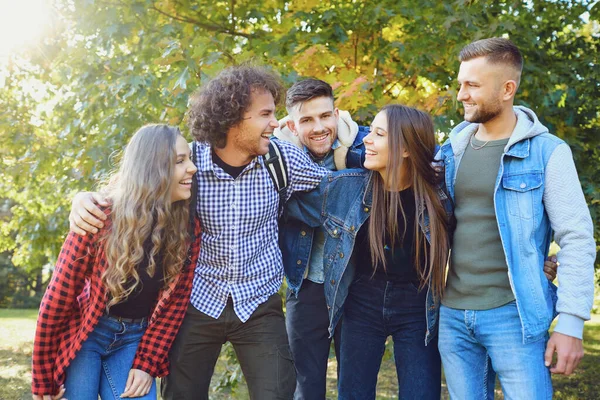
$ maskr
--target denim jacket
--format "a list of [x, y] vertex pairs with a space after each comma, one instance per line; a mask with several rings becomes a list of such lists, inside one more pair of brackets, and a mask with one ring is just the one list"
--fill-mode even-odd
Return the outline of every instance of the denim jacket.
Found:
[[[287, 217], [300, 219], [311, 226], [323, 226], [326, 232], [324, 255], [325, 283], [325, 294], [330, 320], [329, 332], [331, 336], [342, 315], [343, 307], [351, 284], [354, 278], [355, 270], [353, 263], [349, 262], [353, 252], [357, 233], [370, 215], [372, 203], [372, 176], [375, 172], [362, 169], [347, 169], [347, 170], [335, 172], [323, 178], [318, 191], [295, 193], [286, 207]], [[438, 312], [440, 299], [428, 288], [426, 307], [427, 329], [425, 340], [426, 345], [434, 337], [437, 331]], [[425, 208], [419, 208], [417, 212], [417, 220], [423, 215], [423, 222], [420, 226], [428, 241], [430, 240], [429, 217]], [[453, 214], [453, 206], [441, 187], [438, 193], [449, 216]]]
[[[581, 335], [584, 319], [588, 319], [593, 299], [593, 265], [595, 250], [591, 220], [568, 148], [560, 153], [568, 155], [549, 164], [549, 160], [559, 145], [566, 146], [565, 142], [548, 132], [532, 111], [524, 107], [514, 107], [517, 124], [502, 156], [494, 191], [494, 203], [497, 222], [508, 269], [509, 283], [514, 294], [523, 330], [523, 343], [539, 340], [544, 336], [556, 314], [557, 288], [543, 275], [543, 265], [549, 249], [552, 230], [561, 249], [558, 255], [559, 268], [558, 273], [561, 284], [559, 291], [559, 323], [554, 330], [573, 336]], [[454, 201], [456, 177], [460, 162], [470, 138], [477, 130], [477, 124], [463, 122], [454, 129], [438, 155], [444, 161], [446, 186], [450, 197]]]
[[[299, 220], [286, 218], [285, 212], [279, 225], [279, 244], [282, 254], [284, 269], [289, 288], [296, 297], [304, 278], [311, 254], [311, 250], [313, 246], [314, 228], [311, 227]], [[364, 145], [362, 141], [364, 137], [368, 134], [369, 128], [365, 126], [359, 126], [357, 134], [351, 147], [349, 147], [346, 157], [346, 165], [350, 168], [360, 168], [364, 161]]]

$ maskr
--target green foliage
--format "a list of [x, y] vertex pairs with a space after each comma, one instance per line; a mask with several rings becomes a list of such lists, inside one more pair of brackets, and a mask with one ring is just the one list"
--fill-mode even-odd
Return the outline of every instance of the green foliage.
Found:
[[[600, 35], [598, 20], [600, 5], [591, 1], [424, 1], [416, 8], [414, 2], [404, 0], [362, 1], [239, 1], [196, 2], [187, 0], [133, 1], [56, 0], [55, 28], [38, 48], [13, 56], [0, 69], [0, 152], [2, 159], [0, 198], [11, 199], [9, 216], [3, 224], [0, 251], [13, 250], [12, 263], [36, 275], [47, 261], [55, 259], [66, 230], [70, 196], [78, 191], [91, 189], [113, 166], [114, 155], [140, 126], [151, 121], [182, 125], [189, 95], [206, 80], [224, 67], [250, 60], [271, 66], [289, 84], [304, 76], [314, 76], [330, 82], [335, 87], [338, 106], [351, 112], [361, 123], [368, 123], [378, 108], [392, 101], [418, 106], [432, 112], [439, 131], [446, 132], [461, 119], [456, 94], [457, 53], [462, 46], [478, 38], [505, 35], [515, 41], [525, 54], [525, 69], [518, 102], [533, 108], [550, 129], [571, 144], [594, 221], [600, 214], [600, 173], [596, 165], [600, 157], [598, 44]], [[596, 224], [596, 239], [600, 239], [600, 224]]]
[[[367, 124], [379, 107], [393, 101], [420, 107], [433, 114], [438, 129], [444, 133], [461, 120], [456, 94], [457, 53], [472, 40], [494, 36], [509, 36], [525, 55], [525, 67], [518, 102], [533, 108], [550, 130], [570, 143], [594, 221], [600, 216], [600, 174], [597, 165], [600, 160], [600, 70], [598, 66], [600, 3], [588, 0], [522, 1], [465, 0], [416, 2], [405, 0], [328, 1], [240, 0], [201, 2], [186, 0], [125, 1], [77, 0], [55, 0], [57, 14], [55, 28], [37, 48], [13, 56], [0, 69], [0, 199], [6, 199], [1, 228], [0, 251], [11, 251], [13, 264], [31, 275], [30, 289], [40, 294], [42, 265], [55, 261], [66, 230], [72, 193], [91, 189], [113, 166], [114, 156], [141, 125], [155, 121], [183, 126], [189, 95], [208, 78], [227, 66], [249, 61], [268, 65], [279, 73], [288, 85], [304, 76], [314, 76], [333, 84], [339, 108], [349, 110], [358, 121]], [[237, 370], [233, 370], [220, 385], [235, 390]], [[595, 238], [600, 243], [600, 224], [596, 223]]]

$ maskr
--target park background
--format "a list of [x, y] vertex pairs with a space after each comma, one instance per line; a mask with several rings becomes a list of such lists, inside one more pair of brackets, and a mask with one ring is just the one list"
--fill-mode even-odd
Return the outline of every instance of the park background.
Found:
[[[36, 310], [68, 228], [67, 217], [73, 193], [90, 189], [114, 167], [123, 146], [141, 125], [155, 121], [180, 126], [188, 137], [184, 116], [190, 94], [226, 66], [249, 62], [265, 65], [279, 73], [287, 87], [303, 77], [318, 77], [334, 86], [338, 108], [349, 111], [357, 122], [367, 125], [380, 107], [393, 101], [430, 111], [441, 139], [461, 120], [461, 105], [456, 100], [459, 49], [473, 40], [495, 36], [509, 37], [521, 49], [526, 64], [516, 102], [533, 109], [550, 131], [569, 142], [595, 226], [595, 240], [600, 243], [600, 68], [597, 61], [600, 42], [600, 3], [596, 1], [537, 0], [519, 1], [483, 1], [473, 0], [435, 1], [380, 0], [376, 1], [278, 0], [251, 1], [127, 0], [0, 0], [0, 309], [0, 399], [29, 399], [30, 360]], [[573, 377], [554, 377], [557, 399], [600, 399], [600, 316], [595, 313], [585, 332], [586, 357]], [[247, 398], [241, 372], [230, 347], [224, 348], [213, 382], [214, 398]], [[381, 398], [395, 398], [395, 371], [389, 350], [383, 362], [378, 393]], [[335, 399], [335, 379], [330, 380], [329, 394]], [[334, 358], [329, 374], [335, 378]]]

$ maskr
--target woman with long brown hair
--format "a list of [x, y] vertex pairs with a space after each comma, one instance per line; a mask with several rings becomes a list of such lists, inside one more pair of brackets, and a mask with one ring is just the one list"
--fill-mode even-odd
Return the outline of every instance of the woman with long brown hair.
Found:
[[436, 329], [439, 300], [444, 288], [445, 269], [450, 245], [452, 207], [443, 190], [443, 174], [434, 163], [435, 139], [433, 124], [429, 115], [416, 109], [399, 105], [387, 105], [376, 116], [364, 141], [366, 154], [364, 165], [367, 170], [347, 170], [335, 172], [323, 179], [318, 196], [313, 192], [299, 197], [288, 206], [288, 215], [313, 224], [318, 220], [327, 232], [324, 255], [326, 279], [325, 294], [330, 311], [331, 333], [343, 314], [339, 390], [339, 399], [374, 399], [378, 374], [387, 338], [392, 335], [399, 388], [399, 398], [439, 399], [441, 374]]
[[194, 230], [190, 228], [189, 205], [193, 175], [197, 170], [190, 158], [190, 149], [178, 129], [164, 125], [149, 125], [142, 128], [132, 137], [125, 151], [118, 171], [104, 188], [111, 205], [103, 209], [108, 218], [104, 228], [96, 235], [80, 236], [72, 232], [67, 236], [40, 307], [34, 346], [32, 390], [34, 399], [55, 399], [64, 396], [70, 399], [96, 400], [99, 394], [103, 400], [130, 397], [156, 398], [155, 377], [167, 375], [168, 367], [167, 355], [185, 313], [190, 293], [197, 249], [189, 250], [194, 235], [199, 235], [199, 224], [195, 222]]

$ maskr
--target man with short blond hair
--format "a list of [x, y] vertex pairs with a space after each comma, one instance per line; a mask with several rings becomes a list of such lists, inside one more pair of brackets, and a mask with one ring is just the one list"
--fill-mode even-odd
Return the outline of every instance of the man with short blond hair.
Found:
[[[456, 228], [446, 289], [440, 311], [439, 348], [451, 397], [455, 399], [493, 399], [496, 372], [506, 398], [548, 399], [552, 397], [551, 373], [571, 374], [583, 355], [582, 336], [584, 320], [589, 319], [593, 300], [595, 247], [592, 222], [579, 181], [569, 146], [541, 124], [533, 111], [513, 103], [522, 72], [523, 60], [518, 48], [506, 38], [490, 38], [471, 43], [460, 52], [459, 89], [457, 99], [463, 103], [465, 121], [455, 127], [439, 153], [444, 162], [448, 190], [455, 203]], [[558, 290], [544, 278], [543, 267], [552, 237], [561, 248], [558, 254], [560, 286]], [[560, 317], [552, 335], [548, 339], [548, 329], [557, 312]], [[550, 366], [554, 352], [558, 355], [556, 365]]]

